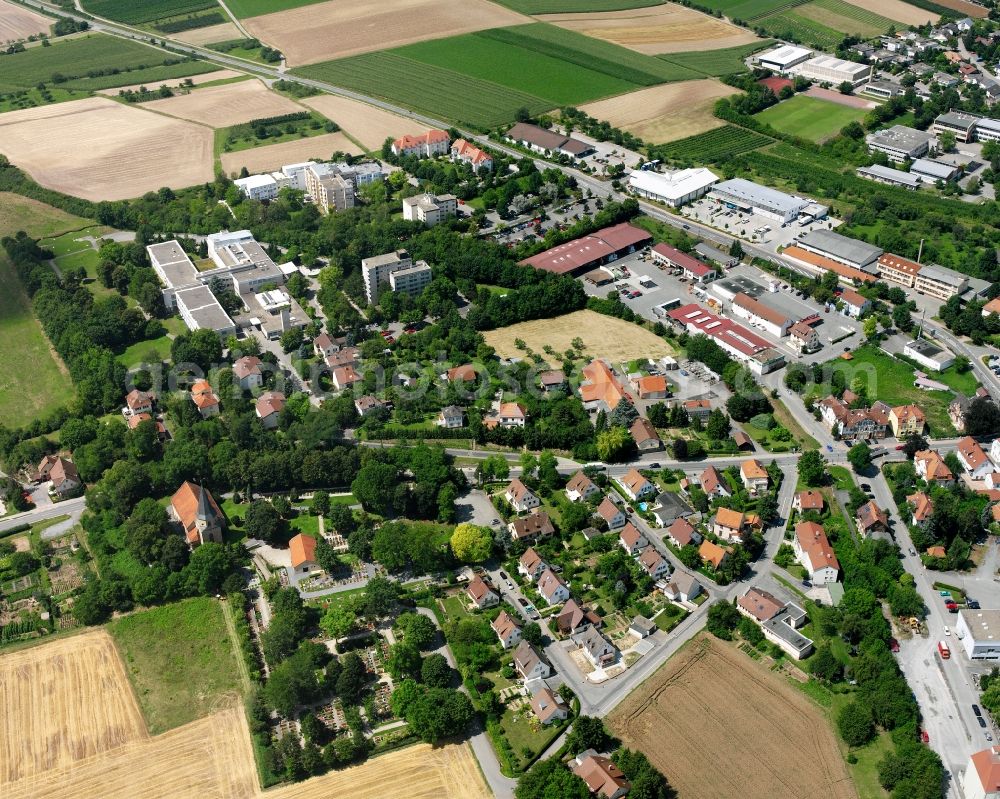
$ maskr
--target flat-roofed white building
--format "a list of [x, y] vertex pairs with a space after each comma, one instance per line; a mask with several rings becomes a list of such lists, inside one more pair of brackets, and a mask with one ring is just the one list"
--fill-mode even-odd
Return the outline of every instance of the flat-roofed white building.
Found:
[[959, 611], [955, 626], [960, 643], [969, 658], [973, 660], [1000, 660], [1000, 611], [992, 609], [963, 609]]
[[918, 189], [921, 182], [919, 178], [907, 172], [877, 164], [869, 166], [860, 167], [855, 171], [861, 177], [888, 185], [893, 185], [913, 190]]
[[801, 76], [810, 80], [835, 84], [850, 83], [853, 87], [869, 80], [871, 75], [871, 66], [867, 64], [861, 64], [827, 55], [821, 55], [804, 61], [796, 66], [792, 71]]
[[659, 173], [651, 171], [633, 171], [629, 178], [629, 188], [636, 195], [664, 203], [672, 207], [679, 207], [704, 195], [720, 178], [706, 168], [691, 168], [667, 173]]
[[931, 266], [923, 266], [917, 274], [915, 280], [914, 287], [916, 291], [946, 301], [955, 295], [963, 293], [969, 284], [969, 278], [952, 270], [936, 265]]
[[426, 286], [432, 282], [433, 276], [431, 267], [423, 260], [415, 262], [412, 266], [389, 272], [389, 284], [393, 291], [403, 292], [412, 295], [420, 294]]
[[803, 198], [798, 198], [772, 188], [760, 185], [742, 178], [736, 178], [713, 185], [709, 195], [721, 201], [725, 205], [743, 210], [752, 211], [781, 222], [793, 221], [811, 202]]
[[951, 111], [940, 115], [936, 118], [931, 126], [931, 130], [938, 135], [944, 132], [949, 132], [953, 134], [958, 142], [968, 143], [975, 140], [977, 125], [981, 118], [977, 115], [956, 111]]
[[940, 372], [945, 370], [954, 363], [955, 357], [950, 351], [926, 339], [916, 339], [904, 345], [903, 354], [930, 370]]
[[755, 56], [756, 63], [761, 67], [777, 72], [786, 72], [795, 66], [805, 61], [811, 57], [813, 51], [792, 45], [782, 44]]
[[980, 142], [996, 141], [1000, 141], [1000, 120], [985, 117], [977, 120], [975, 129], [976, 137]]
[[433, 226], [447, 218], [457, 215], [457, 198], [453, 195], [435, 195], [428, 193], [402, 199], [403, 219], [409, 221], [418, 221], [429, 227]]
[[215, 330], [221, 337], [236, 333], [236, 326], [214, 295], [208, 286], [199, 284], [178, 290], [175, 295], [176, 308], [190, 330], [206, 329]]
[[306, 169], [314, 165], [317, 162], [309, 161], [281, 166], [281, 172], [289, 181], [290, 187], [297, 190], [306, 191], [306, 182], [305, 175]]
[[958, 177], [961, 171], [957, 166], [943, 162], [924, 158], [920, 158], [913, 162], [910, 169], [910, 173], [918, 177], [921, 181], [933, 183], [939, 180], [946, 182], [950, 181]]
[[245, 178], [240, 178], [233, 181], [248, 199], [262, 201], [271, 200], [276, 198], [280, 189], [290, 184], [289, 179], [281, 172], [275, 172], [266, 174], [252, 175]]
[[933, 134], [901, 125], [895, 125], [890, 128], [873, 132], [866, 135], [866, 141], [869, 151], [885, 153], [890, 160], [898, 163], [922, 157], [932, 149], [936, 149], [937, 142]]
[[368, 300], [372, 304], [376, 303], [381, 292], [387, 284], [393, 291], [399, 291], [414, 295], [419, 294], [433, 279], [432, 268], [424, 261], [414, 262], [408, 252], [404, 250], [397, 251], [362, 259], [362, 275]]

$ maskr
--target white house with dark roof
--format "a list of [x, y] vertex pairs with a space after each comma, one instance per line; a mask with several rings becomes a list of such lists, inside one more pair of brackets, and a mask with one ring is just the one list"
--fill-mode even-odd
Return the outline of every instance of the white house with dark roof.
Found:
[[535, 540], [539, 538], [553, 535], [556, 531], [548, 513], [536, 510], [527, 516], [513, 519], [507, 526], [513, 541]]
[[648, 545], [648, 540], [643, 533], [638, 530], [631, 522], [628, 522], [621, 531], [619, 535], [619, 545], [630, 555], [637, 556], [642, 549]]
[[522, 636], [522, 629], [520, 623], [510, 614], [506, 610], [502, 610], [497, 617], [491, 624], [492, 629], [497, 636], [503, 649], [509, 649], [519, 644]]
[[572, 640], [579, 646], [590, 663], [596, 668], [602, 668], [612, 664], [617, 657], [618, 651], [610, 641], [593, 625], [571, 636]]
[[562, 603], [569, 599], [570, 593], [568, 588], [559, 575], [547, 567], [542, 573], [538, 580], [537, 587], [539, 593], [546, 602], [550, 606]]
[[526, 512], [540, 506], [541, 502], [537, 495], [527, 488], [520, 479], [515, 478], [508, 486], [505, 492], [504, 497], [509, 504], [518, 512]]
[[622, 509], [617, 506], [607, 495], [599, 506], [597, 511], [598, 515], [606, 521], [610, 530], [616, 530], [624, 526], [626, 522], [626, 516]]

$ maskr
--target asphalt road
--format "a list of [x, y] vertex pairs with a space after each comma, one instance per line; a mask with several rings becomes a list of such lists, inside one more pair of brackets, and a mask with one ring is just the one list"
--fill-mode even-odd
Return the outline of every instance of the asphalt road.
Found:
[[22, 524], [33, 524], [68, 514], [73, 518], [79, 518], [85, 506], [85, 497], [78, 497], [6, 517], [0, 520], [0, 533]]

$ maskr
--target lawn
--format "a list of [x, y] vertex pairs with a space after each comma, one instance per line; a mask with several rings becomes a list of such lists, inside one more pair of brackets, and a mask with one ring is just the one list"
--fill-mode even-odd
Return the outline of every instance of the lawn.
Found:
[[108, 629], [119, 647], [151, 733], [156, 734], [182, 725], [231, 703], [241, 695], [241, 686], [234, 644], [227, 630], [221, 605], [214, 598], [200, 597], [126, 616], [109, 623]]
[[459, 620], [467, 618], [471, 615], [468, 611], [463, 600], [463, 595], [453, 595], [442, 600], [442, 603], [446, 617], [450, 620]]
[[863, 109], [848, 107], [804, 95], [797, 95], [755, 115], [756, 119], [783, 133], [819, 142], [836, 135], [842, 128], [851, 122], [863, 119], [867, 112]]
[[867, 396], [870, 401], [881, 400], [891, 406], [914, 404], [920, 407], [926, 415], [931, 434], [939, 437], [955, 434], [947, 412], [953, 394], [949, 391], [925, 391], [914, 386], [914, 367], [907, 363], [888, 354], [873, 346], [863, 346], [853, 352], [851, 361], [835, 358], [823, 364], [825, 369], [844, 371], [847, 386], [851, 386], [856, 376], [867, 383]]
[[170, 360], [170, 356], [172, 340], [165, 335], [155, 339], [138, 342], [128, 347], [118, 356], [118, 360], [128, 368], [136, 367], [144, 363], [153, 365]]
[[500, 720], [500, 725], [515, 755], [518, 759], [518, 766], [522, 769], [557, 736], [557, 731], [553, 728], [559, 725], [557, 721], [551, 726], [545, 726], [540, 724], [529, 707], [525, 707], [517, 713], [506, 710]]
[[21, 230], [36, 238], [58, 236], [68, 231], [80, 230], [93, 223], [89, 220], [75, 216], [41, 202], [8, 192], [0, 192], [0, 236], [10, 235]]

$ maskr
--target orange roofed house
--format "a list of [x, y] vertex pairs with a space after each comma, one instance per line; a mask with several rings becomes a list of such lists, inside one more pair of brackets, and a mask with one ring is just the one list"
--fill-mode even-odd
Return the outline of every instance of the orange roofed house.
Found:
[[712, 566], [712, 568], [717, 570], [723, 566], [728, 560], [732, 550], [728, 548], [721, 547], [708, 540], [703, 540], [699, 548], [699, 555], [702, 560]]
[[446, 132], [438, 129], [433, 129], [419, 135], [405, 135], [395, 140], [391, 146], [392, 153], [397, 156], [431, 157], [448, 154], [449, 150], [450, 138]]
[[292, 569], [295, 574], [306, 574], [320, 568], [315, 557], [317, 542], [315, 538], [300, 533], [289, 540], [289, 549]]
[[631, 787], [623, 772], [607, 757], [597, 754], [595, 750], [587, 749], [569, 763], [571, 770], [586, 783], [591, 793], [602, 799], [618, 799], [626, 795]]
[[182, 528], [188, 544], [193, 548], [208, 541], [222, 543], [223, 539], [224, 518], [210, 491], [190, 481], [185, 481], [170, 499], [169, 514]]
[[1000, 795], [1000, 746], [992, 746], [971, 755], [962, 777], [962, 793], [968, 799], [997, 799]]
[[215, 395], [210, 384], [207, 380], [202, 379], [195, 382], [191, 388], [191, 398], [203, 419], [218, 415], [220, 410], [219, 398]]
[[452, 160], [468, 163], [474, 170], [484, 169], [492, 170], [493, 166], [493, 159], [487, 152], [473, 145], [464, 139], [461, 138], [454, 141], [451, 146], [451, 156]]
[[622, 399], [633, 400], [606, 363], [601, 360], [595, 360], [582, 369], [585, 381], [580, 387], [580, 395], [584, 404], [590, 406], [598, 406], [603, 403], [607, 411], [613, 410]]

